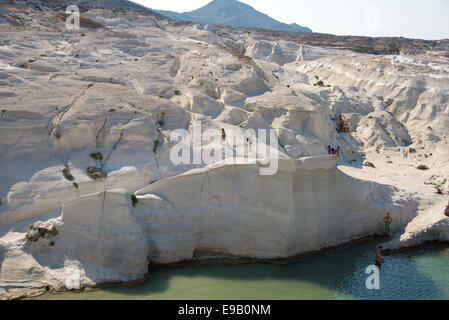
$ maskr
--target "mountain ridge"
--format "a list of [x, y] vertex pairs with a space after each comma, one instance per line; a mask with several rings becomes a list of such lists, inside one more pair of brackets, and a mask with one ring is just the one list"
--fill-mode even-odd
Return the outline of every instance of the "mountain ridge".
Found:
[[312, 30], [295, 23], [288, 24], [278, 21], [263, 13], [256, 10], [251, 6], [236, 0], [215, 0], [200, 8], [189, 12], [178, 13], [178, 12], [159, 10], [155, 10], [159, 13], [174, 19], [181, 20], [207, 23], [210, 24], [225, 25], [237, 27], [254, 28], [259, 28], [278, 31], [303, 32], [312, 32]]

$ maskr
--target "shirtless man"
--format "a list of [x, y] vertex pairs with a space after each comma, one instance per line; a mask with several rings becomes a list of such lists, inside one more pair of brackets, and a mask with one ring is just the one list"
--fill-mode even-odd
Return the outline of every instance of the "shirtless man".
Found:
[[387, 215], [388, 216], [384, 217], [385, 229], [387, 232], [388, 233], [389, 233], [391, 228], [391, 224], [393, 221], [393, 219], [391, 218], [389, 213], [387, 211]]
[[379, 246], [376, 251], [376, 265], [379, 266], [380, 266], [382, 259], [382, 246]]

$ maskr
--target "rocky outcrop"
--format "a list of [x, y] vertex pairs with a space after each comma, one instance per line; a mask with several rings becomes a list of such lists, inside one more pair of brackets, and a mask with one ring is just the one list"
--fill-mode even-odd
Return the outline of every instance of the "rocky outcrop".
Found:
[[404, 232], [398, 235], [392, 240], [384, 245], [383, 246], [385, 250], [398, 250], [406, 248], [410, 248], [418, 246], [427, 242], [437, 241], [442, 242], [449, 242], [449, 217], [443, 214], [444, 208], [441, 202], [438, 204], [412, 220], [406, 227]]
[[67, 257], [81, 262], [88, 278], [96, 283], [131, 281], [141, 279], [148, 273], [148, 247], [140, 226], [132, 214], [132, 205], [130, 195], [124, 190], [118, 189], [83, 197], [69, 202], [64, 205], [61, 220], [63, 224], [60, 234], [55, 241], [55, 251], [59, 251]]
[[55, 290], [72, 289], [78, 289], [88, 286], [111, 283], [129, 282], [141, 280], [148, 274], [149, 263], [148, 248], [147, 242], [140, 225], [133, 215], [130, 195], [123, 189], [118, 189], [82, 197], [65, 203], [62, 214], [59, 218], [33, 224], [24, 239], [20, 237], [9, 238], [6, 242], [0, 243], [1, 272], [0, 277], [0, 297], [15, 297], [34, 290], [47, 287]]
[[356, 180], [344, 174], [336, 168], [337, 159], [334, 155], [296, 160], [280, 160], [278, 173], [273, 176], [260, 176], [258, 163], [243, 165], [216, 165], [157, 182], [137, 192], [139, 200], [135, 212], [142, 226], [151, 250], [150, 256], [153, 263], [171, 263], [195, 258], [198, 252], [205, 252], [260, 259], [270, 259], [285, 258], [331, 246], [382, 231], [383, 208], [392, 208], [397, 229], [413, 219], [416, 203], [405, 200], [397, 202], [392, 200], [393, 188], [374, 183]]

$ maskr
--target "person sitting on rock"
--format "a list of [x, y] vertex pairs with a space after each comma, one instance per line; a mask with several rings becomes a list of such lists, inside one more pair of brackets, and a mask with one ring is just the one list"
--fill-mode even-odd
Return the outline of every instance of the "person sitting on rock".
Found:
[[449, 217], [449, 202], [444, 212], [444, 215], [448, 217]]
[[437, 192], [436, 193], [440, 195], [442, 195], [443, 194], [441, 190], [441, 189], [438, 188]]

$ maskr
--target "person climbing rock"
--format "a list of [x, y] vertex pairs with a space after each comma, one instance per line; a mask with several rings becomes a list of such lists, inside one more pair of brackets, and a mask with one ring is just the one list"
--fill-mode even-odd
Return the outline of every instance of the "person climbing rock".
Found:
[[376, 255], [376, 265], [380, 266], [382, 258], [382, 246], [380, 246], [377, 248]]
[[222, 133], [222, 140], [223, 142], [226, 141], [226, 134], [224, 129], [223, 128], [221, 129]]
[[340, 146], [338, 146], [336, 150], [336, 153], [339, 158], [340, 155]]
[[391, 228], [391, 224], [393, 221], [394, 220], [390, 217], [390, 213], [387, 212], [387, 216], [385, 217], [384, 218], [385, 228], [385, 232], [386, 230], [388, 234], [389, 233]]

